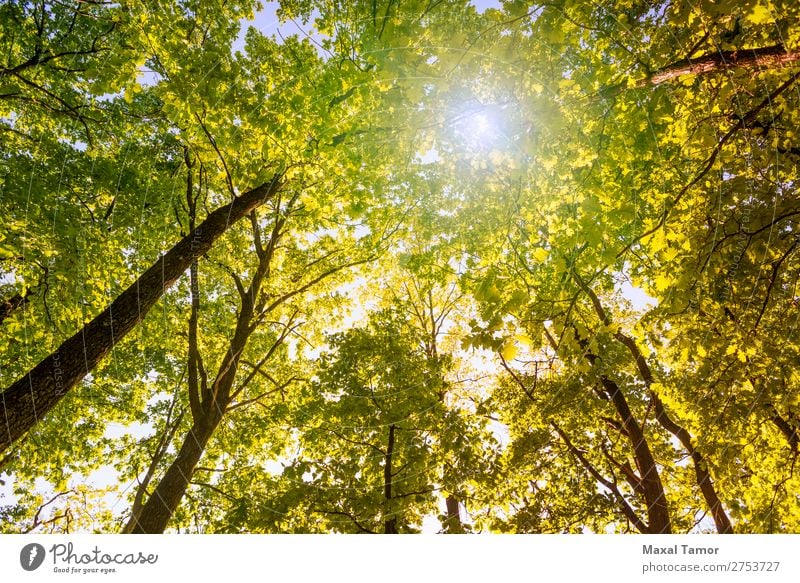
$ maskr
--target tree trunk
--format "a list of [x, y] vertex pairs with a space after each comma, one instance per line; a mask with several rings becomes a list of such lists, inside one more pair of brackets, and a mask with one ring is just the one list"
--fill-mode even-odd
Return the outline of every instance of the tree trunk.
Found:
[[211, 436], [219, 423], [221, 416], [216, 416], [215, 420], [202, 423], [195, 422], [191, 429], [185, 438], [178, 454], [137, 516], [133, 515], [122, 531], [134, 534], [156, 534], [163, 533], [170, 519], [180, 503], [187, 489], [197, 465]]
[[171, 404], [164, 427], [144, 476], [138, 486], [131, 509], [131, 517], [121, 531], [123, 533], [130, 533], [142, 511], [145, 497], [149, 485], [167, 451], [182, 420], [184, 414], [183, 410], [178, 414], [177, 419], [172, 419], [176, 404], [177, 398], [176, 394]]
[[705, 459], [695, 448], [689, 431], [671, 419], [658, 395], [651, 388], [654, 381], [650, 367], [633, 339], [619, 332], [614, 337], [627, 347], [633, 356], [641, 376], [650, 391], [651, 401], [654, 406], [656, 419], [661, 426], [677, 438], [689, 454], [692, 460], [695, 471], [697, 483], [713, 517], [718, 532], [722, 534], [730, 534], [734, 532], [729, 518], [717, 494], [716, 489]]
[[720, 51], [694, 58], [679, 61], [663, 68], [642, 82], [639, 86], [657, 85], [685, 75], [700, 75], [719, 70], [726, 70], [732, 68], [739, 68], [752, 67], [758, 69], [765, 69], [785, 67], [792, 65], [800, 60], [800, 51], [789, 52], [781, 45], [767, 47], [729, 51]]
[[655, 393], [651, 393], [656, 413], [656, 418], [663, 427], [678, 439], [690, 455], [695, 470], [696, 480], [703, 496], [711, 512], [717, 531], [721, 534], [733, 534], [734, 530], [720, 499], [717, 494], [707, 463], [702, 455], [694, 446], [690, 433], [683, 427], [674, 422], [667, 414], [662, 401]]
[[[626, 519], [641, 533], [651, 533], [650, 528], [636, 513], [627, 501], [618, 487], [615, 479], [611, 480], [604, 478], [600, 472], [593, 466], [585, 456], [582, 450], [574, 446], [565, 432], [553, 421], [549, 424], [554, 428], [566, 445], [569, 450], [589, 473], [596, 480], [612, 493]], [[635, 491], [640, 488], [634, 488]]]
[[446, 518], [443, 531], [448, 534], [464, 534], [464, 529], [461, 521], [459, 501], [454, 495], [448, 495], [445, 500], [446, 506]]
[[[601, 374], [600, 381], [606, 396], [612, 403], [618, 415], [633, 450], [635, 462], [637, 466], [641, 489], [647, 507], [648, 521], [646, 532], [652, 534], [668, 534], [672, 532], [667, 500], [656, 463], [648, 444], [643, 429], [630, 410], [626, 397], [616, 382]], [[607, 325], [609, 321], [597, 297], [589, 287], [573, 272], [576, 282], [588, 293], [602, 322]], [[589, 351], [588, 340], [580, 338], [576, 330], [576, 336], [584, 352], [584, 356], [593, 368], [596, 368], [597, 356]], [[545, 333], [550, 344], [557, 350], [558, 345], [545, 327]], [[645, 524], [637, 527], [641, 531]]]
[[614, 337], [620, 342], [627, 347], [634, 358], [638, 370], [650, 392], [651, 400], [654, 406], [656, 419], [661, 426], [677, 438], [689, 454], [692, 460], [695, 471], [697, 483], [713, 517], [717, 531], [721, 534], [733, 534], [733, 527], [718, 495], [706, 461], [703, 456], [694, 446], [691, 435], [688, 430], [670, 418], [660, 398], [653, 390], [654, 379], [649, 365], [646, 359], [639, 349], [634, 339], [619, 332]]
[[[694, 447], [691, 436], [687, 430], [673, 421], [667, 413], [662, 401], [652, 389], [654, 382], [653, 375], [647, 360], [639, 349], [634, 339], [618, 331], [613, 337], [627, 348], [633, 357], [639, 372], [649, 391], [656, 414], [656, 419], [662, 427], [674, 435], [681, 443], [690, 455], [694, 465], [697, 482], [713, 516], [717, 530], [722, 534], [733, 534], [733, 529], [731, 523], [717, 494], [714, 483], [703, 456]], [[573, 277], [580, 287], [589, 297], [599, 318], [604, 325], [609, 325], [611, 321], [598, 297], [590, 287], [583, 281], [577, 273], [573, 273]], [[603, 378], [604, 387], [607, 383], [616, 386]], [[594, 363], [594, 356], [589, 359]], [[633, 434], [628, 434], [633, 440]]]
[[773, 403], [769, 403], [768, 410], [771, 413], [770, 418], [785, 438], [791, 449], [796, 452], [800, 446], [800, 433], [797, 428], [791, 424], [779, 414]]
[[[682, 76], [692, 75], [701, 76], [716, 72], [728, 71], [748, 68], [756, 72], [766, 70], [795, 66], [800, 60], [800, 51], [788, 51], [781, 45], [729, 51], [719, 51], [688, 59], [682, 59], [665, 66], [649, 75], [634, 85], [638, 88], [643, 88], [656, 86], [673, 81]], [[627, 90], [629, 86], [626, 81], [599, 90], [599, 95], [605, 98], [611, 98]]]
[[631, 412], [624, 394], [615, 382], [605, 377], [601, 377], [602, 385], [609, 396], [622, 422], [634, 451], [634, 458], [638, 469], [645, 500], [647, 507], [649, 532], [653, 534], [671, 534], [671, 524], [667, 501], [657, 466], [641, 426]]
[[397, 519], [391, 507], [392, 491], [392, 460], [395, 442], [395, 424], [389, 426], [388, 442], [386, 452], [384, 458], [384, 534], [397, 534]]
[[0, 433], [0, 452], [4, 451], [17, 439], [24, 435], [75, 386], [81, 381], [116, 344], [139, 323], [163, 294], [197, 258], [208, 252], [212, 245], [233, 224], [277, 193], [281, 185], [277, 175], [272, 181], [255, 188], [209, 214], [204, 222], [162, 256], [138, 279], [115, 299], [111, 305], [32, 369], [0, 394], [6, 431]]

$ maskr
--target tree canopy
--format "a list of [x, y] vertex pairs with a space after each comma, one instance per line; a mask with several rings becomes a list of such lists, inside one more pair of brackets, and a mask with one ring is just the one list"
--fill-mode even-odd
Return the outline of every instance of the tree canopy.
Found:
[[0, 5], [0, 488], [0, 532], [607, 533], [800, 533], [800, 475], [795, 471], [800, 445], [800, 254], [800, 5], [777, 0], [644, 2], [358, 0], [53, 2], [40, 0]]

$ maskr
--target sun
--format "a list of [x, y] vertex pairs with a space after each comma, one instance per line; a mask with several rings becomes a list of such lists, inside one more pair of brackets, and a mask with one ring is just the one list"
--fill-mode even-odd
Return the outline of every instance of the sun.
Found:
[[463, 111], [457, 115], [453, 122], [453, 130], [456, 140], [469, 150], [474, 151], [483, 151], [497, 148], [503, 138], [502, 123], [499, 112], [488, 106], [481, 106]]
[[473, 126], [474, 132], [476, 137], [487, 137], [492, 134], [493, 125], [487, 114], [484, 112], [480, 112], [472, 115], [471, 125]]

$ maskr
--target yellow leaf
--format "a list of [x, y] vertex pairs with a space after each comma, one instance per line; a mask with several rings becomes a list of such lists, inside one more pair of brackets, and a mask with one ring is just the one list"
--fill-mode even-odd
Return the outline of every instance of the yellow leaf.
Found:
[[657, 252], [667, 247], [668, 243], [666, 234], [663, 229], [659, 229], [652, 237], [649, 243], [650, 247], [653, 252]]
[[668, 262], [674, 260], [679, 254], [677, 250], [673, 248], [668, 248], [662, 252], [662, 259]]
[[655, 282], [655, 286], [658, 291], [664, 291], [669, 288], [672, 282], [670, 278], [666, 275], [663, 274], [656, 277]]
[[755, 24], [764, 24], [775, 21], [769, 8], [761, 4], [757, 4], [752, 9], [750, 13], [746, 17], [747, 20]]
[[702, 358], [706, 357], [707, 353], [705, 349], [702, 345], [698, 345], [697, 348], [697, 354]]
[[513, 360], [516, 356], [518, 351], [517, 347], [513, 339], [507, 339], [503, 344], [500, 350], [500, 353], [504, 360], [509, 361]]
[[529, 347], [532, 345], [532, 339], [526, 334], [522, 333], [515, 335], [515, 339], [522, 344]]

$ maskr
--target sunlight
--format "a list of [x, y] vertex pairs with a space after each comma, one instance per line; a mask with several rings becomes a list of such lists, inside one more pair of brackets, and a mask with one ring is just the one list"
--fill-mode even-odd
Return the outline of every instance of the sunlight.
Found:
[[474, 115], [473, 121], [475, 133], [478, 136], [485, 136], [491, 133], [492, 125], [488, 117], [485, 113], [481, 112]]
[[504, 135], [501, 113], [498, 109], [487, 106], [482, 106], [475, 109], [466, 110], [456, 116], [453, 125], [455, 135], [459, 142], [466, 146], [471, 150], [485, 150], [495, 148], [499, 145]]

